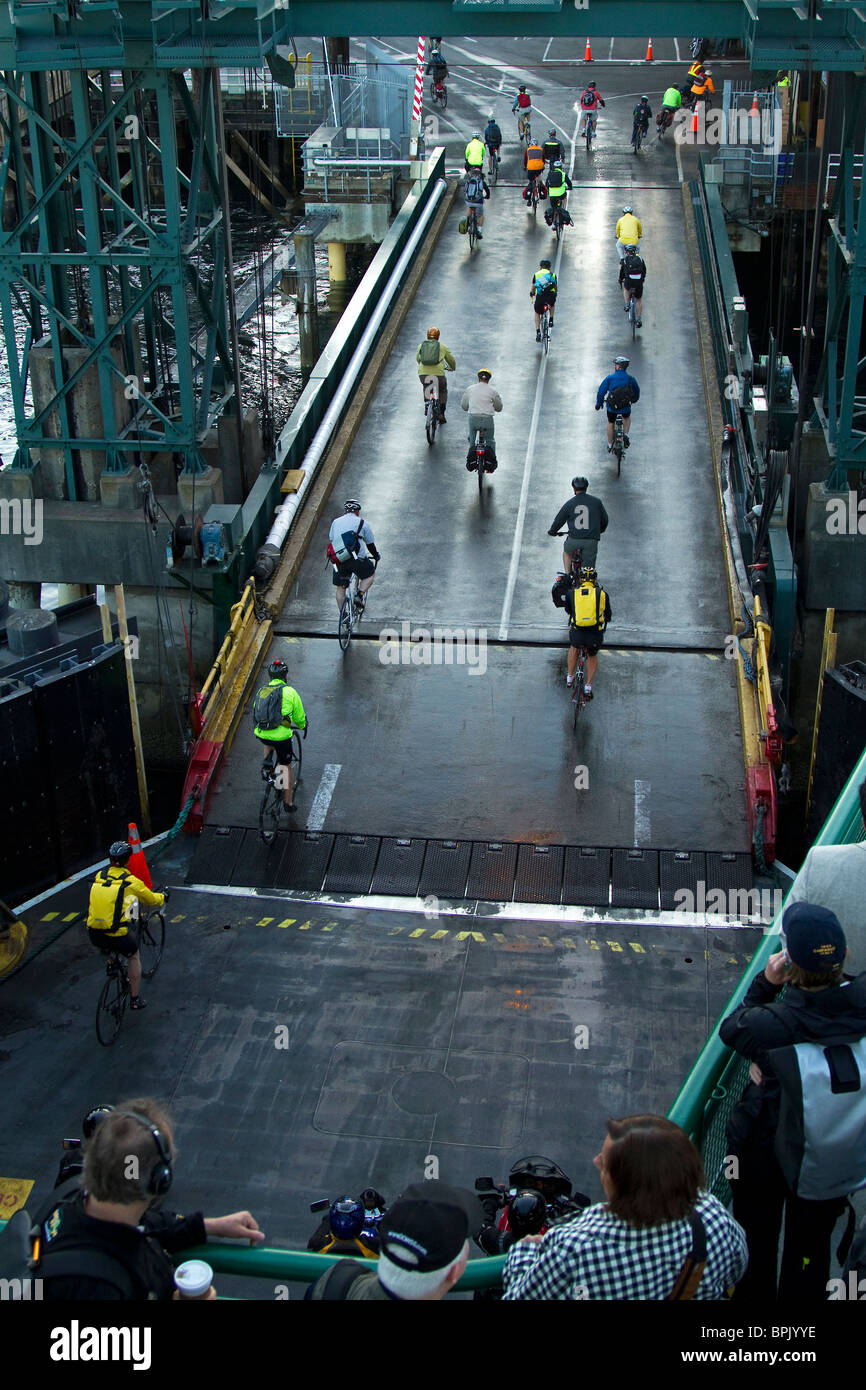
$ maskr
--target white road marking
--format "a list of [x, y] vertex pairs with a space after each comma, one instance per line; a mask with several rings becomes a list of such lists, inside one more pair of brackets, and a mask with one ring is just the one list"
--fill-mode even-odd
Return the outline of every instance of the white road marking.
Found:
[[[503, 641], [507, 640], [509, 622], [517, 580], [523, 531], [528, 503], [529, 488], [535, 453], [535, 444], [548, 357], [542, 353], [525, 456], [523, 476], [517, 518], [507, 581], [500, 621], [498, 640]], [[569, 178], [574, 173], [578, 113], [574, 135], [570, 138], [571, 154], [569, 169]], [[557, 248], [554, 267], [557, 278], [560, 270], [564, 242], [560, 239]]]
[[313, 831], [321, 830], [324, 824], [335, 787], [342, 765], [325, 765], [321, 780], [312, 804], [307, 821], [307, 829]]
[[610, 41], [609, 51], [608, 56], [608, 61], [613, 61], [613, 54], [615, 38], [613, 36]]
[[678, 62], [683, 60], [681, 59], [678, 42], [678, 38], [674, 38], [675, 55]]
[[650, 788], [650, 782], [641, 780], [635, 780], [634, 813], [634, 844], [636, 848], [648, 843], [650, 838], [650, 817], [646, 804], [649, 798]]
[[553, 41], [552, 35], [549, 39], [542, 58], [542, 62], [546, 61], [551, 46]]
[[675, 151], [679, 182], [681, 185], [684, 181], [684, 177], [682, 165], [680, 143], [675, 140]]

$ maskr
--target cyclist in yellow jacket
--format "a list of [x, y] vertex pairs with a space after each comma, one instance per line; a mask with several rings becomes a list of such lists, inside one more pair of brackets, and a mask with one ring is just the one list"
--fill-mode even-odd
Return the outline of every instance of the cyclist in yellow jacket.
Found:
[[639, 219], [634, 215], [633, 208], [629, 205], [625, 205], [622, 210], [623, 214], [617, 222], [615, 232], [617, 249], [620, 260], [624, 258], [627, 247], [634, 247], [637, 251], [642, 234], [642, 225]]
[[115, 952], [126, 957], [131, 998], [131, 1009], [142, 1009], [147, 1006], [140, 996], [141, 968], [138, 934], [136, 930], [139, 903], [156, 908], [163, 906], [169, 894], [153, 892], [139, 879], [128, 872], [127, 865], [132, 853], [131, 845], [126, 840], [112, 843], [109, 852], [109, 867], [99, 870], [92, 883], [86, 924], [90, 941], [106, 954]]

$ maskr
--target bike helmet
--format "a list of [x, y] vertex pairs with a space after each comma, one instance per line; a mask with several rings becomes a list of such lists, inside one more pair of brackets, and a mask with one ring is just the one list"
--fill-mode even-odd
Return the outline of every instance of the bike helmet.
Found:
[[132, 853], [131, 845], [126, 841], [116, 841], [110, 846], [109, 853], [110, 860], [125, 860], [129, 859]]
[[363, 1228], [365, 1215], [364, 1207], [358, 1199], [344, 1195], [331, 1204], [329, 1211], [329, 1222], [331, 1230], [335, 1237], [342, 1240], [349, 1240], [359, 1236]]
[[641, 101], [649, 101], [649, 97], [648, 94], [641, 94]]
[[623, 214], [633, 214], [633, 207], [630, 205], [625, 205], [622, 209]]
[[589, 89], [597, 89], [597, 85], [595, 81], [590, 81], [587, 85]]
[[614, 366], [620, 366], [627, 367], [629, 364], [629, 360], [626, 356], [619, 355], [614, 358]]
[[346, 512], [355, 512], [360, 513], [362, 508], [362, 504], [360, 500], [352, 498], [345, 500], [344, 505]]
[[586, 490], [588, 487], [588, 481], [586, 477], [581, 476], [577, 476], [572, 479], [572, 488], [578, 490]]
[[551, 263], [549, 259], [541, 259], [539, 269], [551, 269]]
[[526, 86], [525, 84], [521, 84], [518, 89], [521, 93], [525, 92], [526, 90]]
[[550, 136], [555, 138], [556, 136], [556, 130], [555, 128], [551, 128], [548, 132]]
[[587, 581], [594, 582], [597, 580], [597, 572], [595, 568], [591, 566], [583, 566], [581, 570], [581, 577]]
[[472, 133], [472, 139], [480, 139], [481, 135], [480, 131], [476, 129]]
[[490, 380], [492, 376], [492, 372], [488, 369], [478, 369], [477, 375], [479, 379], [485, 379]]
[[547, 1209], [543, 1194], [536, 1190], [521, 1190], [508, 1200], [508, 1216], [509, 1226], [515, 1237], [520, 1238], [527, 1235], [540, 1233], [547, 1220]]
[[495, 121], [495, 115], [492, 111], [488, 117], [488, 122], [490, 123], [494, 123]]
[[100, 1123], [109, 1114], [113, 1112], [113, 1107], [109, 1106], [97, 1106], [88, 1111], [83, 1120], [82, 1127], [82, 1132], [84, 1140], [89, 1140], [92, 1136]]
[[271, 677], [276, 678], [286, 679], [288, 675], [288, 667], [285, 661], [281, 659], [275, 659], [269, 666], [268, 670]]
[[560, 1167], [548, 1158], [540, 1155], [531, 1155], [515, 1162], [510, 1168], [508, 1182], [509, 1186], [518, 1190], [536, 1190], [542, 1192], [547, 1200], [551, 1201], [557, 1196], [571, 1197], [572, 1185], [570, 1180]]
[[440, 331], [438, 327], [432, 327], [427, 330], [427, 339], [431, 339], [438, 340], [440, 336]]

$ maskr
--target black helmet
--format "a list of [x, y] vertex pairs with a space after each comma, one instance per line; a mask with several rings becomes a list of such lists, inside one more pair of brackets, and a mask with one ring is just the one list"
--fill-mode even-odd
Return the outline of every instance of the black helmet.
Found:
[[521, 84], [518, 88], [519, 92], [525, 92], [526, 90], [526, 86], [525, 84]]
[[356, 512], [360, 513], [362, 506], [361, 500], [350, 498], [345, 501], [344, 505], [346, 512]]
[[82, 1123], [82, 1133], [85, 1140], [90, 1139], [100, 1123], [108, 1114], [113, 1113], [113, 1106], [98, 1106], [91, 1109], [85, 1116]]
[[597, 570], [591, 566], [583, 566], [581, 569], [581, 575], [582, 579], [592, 582], [597, 581]]
[[586, 490], [588, 487], [588, 478], [581, 476], [577, 476], [572, 479], [572, 487], [576, 490]]
[[270, 664], [268, 669], [269, 675], [273, 678], [279, 678], [285, 680], [288, 675], [288, 667], [285, 661], [281, 659], [276, 659]]
[[110, 846], [109, 853], [110, 860], [128, 860], [132, 853], [131, 845], [126, 841], [116, 841]]
[[551, 269], [551, 263], [549, 259], [542, 259], [540, 262], [540, 269]]
[[588, 84], [588, 88], [592, 89], [596, 89], [597, 85], [595, 81], [590, 81]]
[[539, 1233], [546, 1223], [547, 1213], [545, 1198], [541, 1191], [523, 1189], [508, 1200], [508, 1214], [509, 1226], [515, 1237], [520, 1238], [527, 1235]]
[[550, 1159], [540, 1155], [532, 1155], [516, 1161], [511, 1167], [508, 1180], [509, 1186], [522, 1190], [537, 1190], [542, 1192], [548, 1201], [552, 1201], [555, 1196], [571, 1197], [572, 1183], [563, 1170]]
[[549, 136], [556, 138], [556, 129], [552, 127], [549, 131]]

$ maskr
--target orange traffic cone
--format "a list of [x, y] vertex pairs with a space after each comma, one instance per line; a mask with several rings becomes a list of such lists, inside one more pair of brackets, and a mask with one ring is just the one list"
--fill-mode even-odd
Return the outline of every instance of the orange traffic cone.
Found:
[[694, 110], [692, 126], [692, 133], [696, 135], [698, 134], [699, 127], [698, 116], [698, 110], [696, 105]]
[[132, 849], [132, 854], [128, 862], [128, 868], [131, 873], [142, 881], [148, 888], [152, 889], [152, 880], [141, 845], [138, 829], [135, 823], [128, 823], [128, 840]]
[[645, 61], [649, 62], [653, 61], [653, 53], [652, 38], [650, 37], [648, 41], [648, 44]]
[[585, 56], [584, 61], [588, 62], [592, 61], [592, 57], [591, 50], [590, 40], [587, 38], [585, 50]]
[[755, 116], [760, 116], [760, 112], [758, 102], [757, 92], [755, 91], [753, 95], [753, 101], [750, 113], [750, 117]]

